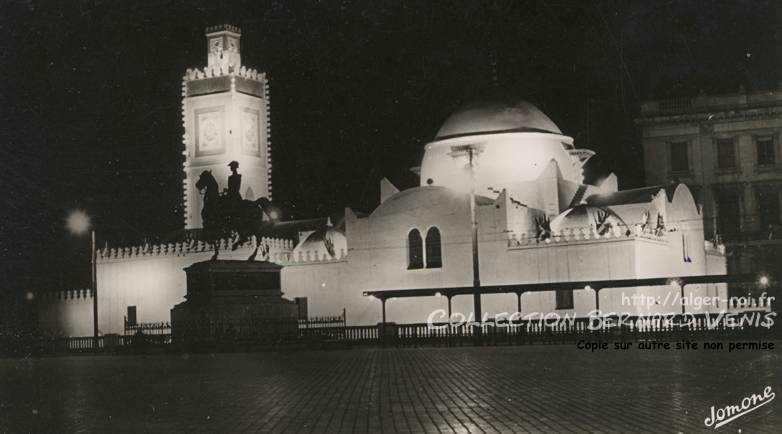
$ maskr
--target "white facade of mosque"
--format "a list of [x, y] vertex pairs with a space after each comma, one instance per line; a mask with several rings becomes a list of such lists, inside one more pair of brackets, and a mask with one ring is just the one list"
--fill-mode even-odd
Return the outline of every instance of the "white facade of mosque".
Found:
[[[346, 314], [348, 325], [373, 325], [381, 320], [381, 303], [363, 294], [369, 290], [469, 287], [473, 282], [471, 233], [470, 190], [476, 193], [480, 277], [484, 286], [719, 274], [726, 273], [724, 247], [705, 241], [701, 213], [686, 185], [620, 191], [614, 174], [597, 186], [583, 184], [582, 166], [594, 152], [574, 147], [573, 139], [564, 135], [547, 116], [527, 102], [493, 103], [472, 104], [452, 115], [426, 147], [421, 167], [421, 186], [399, 192], [388, 180], [381, 180], [380, 205], [365, 217], [346, 207], [342, 221], [322, 221], [315, 228], [261, 239], [270, 248], [267, 259], [282, 265], [282, 289], [286, 298], [306, 297], [310, 317]], [[210, 257], [210, 248], [197, 240], [173, 244], [101, 250], [98, 258], [99, 332], [122, 333], [131, 307], [139, 322], [169, 322], [171, 307], [185, 300], [185, 267]], [[599, 307], [602, 312], [638, 314], [680, 312], [679, 287], [668, 286], [602, 289], [598, 301], [592, 288], [524, 293], [519, 301], [515, 293], [483, 295], [483, 317], [515, 312], [520, 301], [522, 315], [555, 313], [584, 316]], [[40, 297], [40, 328], [54, 334], [76, 336], [92, 335], [91, 294], [87, 291], [67, 291]], [[448, 306], [444, 296], [388, 299], [386, 320], [401, 323], [425, 322], [433, 313]], [[683, 295], [728, 298], [725, 284], [686, 285]], [[471, 294], [452, 297], [452, 311], [468, 316], [474, 312]], [[261, 164], [270, 150], [264, 149], [259, 165], [248, 165], [249, 178], [265, 179], [271, 166]], [[228, 146], [225, 153], [209, 155], [210, 164], [221, 167], [236, 158]], [[250, 242], [237, 251], [224, 253], [223, 259], [245, 259], [254, 246]], [[192, 126], [186, 112], [185, 132], [189, 172]], [[684, 308], [693, 313], [726, 309], [718, 304]], [[629, 301], [637, 294], [653, 297], [656, 303], [641, 304]], [[268, 180], [257, 184], [259, 194], [268, 194]], [[244, 73], [233, 68], [224, 73], [231, 80]], [[194, 185], [186, 185], [186, 192], [194, 193]], [[190, 218], [188, 228], [199, 222]]]

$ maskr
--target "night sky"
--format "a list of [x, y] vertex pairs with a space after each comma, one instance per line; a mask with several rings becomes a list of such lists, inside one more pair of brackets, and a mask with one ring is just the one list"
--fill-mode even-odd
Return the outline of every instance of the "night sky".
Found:
[[1, 315], [16, 316], [26, 290], [86, 288], [89, 281], [89, 241], [69, 235], [63, 222], [70, 209], [83, 208], [94, 217], [100, 246], [164, 240], [182, 229], [181, 184], [181, 78], [187, 68], [206, 65], [205, 26], [227, 22], [242, 27], [242, 63], [270, 75], [274, 198], [293, 219], [324, 215], [348, 206], [368, 212], [378, 204], [378, 180], [385, 175], [401, 188], [417, 183], [408, 168], [419, 165], [424, 147], [450, 112], [470, 101], [498, 97], [527, 99], [540, 107], [576, 144], [599, 152], [587, 169], [591, 179], [616, 171], [623, 189], [644, 185], [639, 133], [632, 121], [644, 99], [718, 92], [777, 88], [782, 77], [782, 3], [777, 1], [672, 2], [660, 1], [497, 1], [475, 2], [327, 1], [253, 1], [233, 3], [178, 1], [121, 2], [115, 1], [0, 1], [0, 273]]

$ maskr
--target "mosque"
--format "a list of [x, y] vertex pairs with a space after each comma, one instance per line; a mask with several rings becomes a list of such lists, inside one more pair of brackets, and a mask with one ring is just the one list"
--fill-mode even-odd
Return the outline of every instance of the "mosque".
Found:
[[[282, 266], [281, 281], [284, 296], [306, 306], [307, 316], [345, 315], [348, 325], [376, 324], [381, 318], [381, 304], [365, 291], [467, 287], [473, 283], [471, 206], [474, 202], [478, 225], [479, 271], [482, 285], [505, 285], [721, 274], [726, 272], [725, 247], [704, 239], [701, 210], [684, 184], [621, 190], [613, 173], [597, 185], [584, 184], [583, 166], [595, 152], [579, 148], [540, 109], [525, 101], [472, 103], [450, 115], [427, 145], [420, 167], [420, 186], [401, 191], [386, 179], [380, 180], [379, 204], [368, 216], [345, 207], [343, 217], [270, 222], [267, 236], [246, 243], [234, 252], [227, 248], [230, 240], [223, 240], [221, 259], [246, 259], [259, 242], [267, 253], [255, 260], [268, 260]], [[176, 243], [105, 248], [97, 253], [99, 333], [123, 333], [127, 324], [169, 322], [171, 308], [185, 299], [185, 267], [209, 259], [213, 252], [200, 238], [202, 197], [195, 184], [200, 173], [210, 169], [223, 189], [230, 173], [228, 163], [237, 160], [242, 177], [241, 192], [244, 199], [272, 198], [269, 84], [265, 74], [241, 65], [240, 29], [225, 25], [206, 29], [207, 67], [187, 70], [182, 83], [184, 226], [190, 236]], [[484, 315], [521, 311], [522, 315], [553, 312], [584, 317], [597, 308], [605, 312], [639, 314], [677, 312], [680, 306], [660, 302], [642, 305], [626, 303], [631, 296], [641, 294], [660, 300], [674, 300], [680, 288], [665, 285], [606, 289], [597, 293], [589, 287], [482, 296]], [[92, 295], [89, 290], [68, 290], [39, 296], [39, 323], [43, 331], [64, 336], [92, 336]], [[473, 314], [472, 295], [432, 296], [389, 299], [386, 303], [387, 320], [402, 323], [425, 322], [430, 314], [451, 302], [454, 313]], [[687, 285], [685, 296], [728, 298], [726, 284]], [[694, 313], [724, 309], [717, 304], [685, 309]]]

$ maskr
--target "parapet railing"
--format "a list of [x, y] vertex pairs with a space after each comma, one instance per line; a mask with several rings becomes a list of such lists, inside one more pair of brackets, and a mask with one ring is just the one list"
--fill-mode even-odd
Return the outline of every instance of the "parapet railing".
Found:
[[262, 81], [266, 81], [266, 73], [260, 72], [253, 68], [246, 68], [244, 65], [237, 69], [231, 66], [221, 66], [209, 67], [204, 67], [203, 69], [193, 68], [187, 69], [184, 77], [184, 81], [196, 80], [208, 78], [233, 75], [252, 80]]
[[281, 262], [285, 265], [290, 265], [310, 263], [315, 263], [334, 262], [345, 261], [347, 258], [347, 253], [344, 249], [340, 249], [339, 252], [335, 252], [334, 256], [326, 252], [312, 251], [299, 251], [295, 253], [291, 252], [286, 259]]
[[[97, 252], [98, 260], [102, 261], [118, 259], [126, 259], [139, 258], [153, 256], [184, 256], [193, 253], [210, 252], [213, 248], [211, 245], [201, 240], [193, 240], [186, 242], [135, 246], [120, 248], [111, 248], [101, 249]], [[276, 238], [262, 237], [260, 244], [269, 246], [271, 254], [282, 252], [292, 251], [294, 246], [291, 240]], [[233, 241], [232, 239], [221, 238], [219, 242], [221, 251], [229, 251]], [[253, 241], [247, 241], [240, 247], [246, 249], [254, 247]]]
[[73, 290], [65, 290], [53, 292], [41, 292], [37, 294], [37, 298], [43, 301], [66, 300], [92, 299], [92, 293], [91, 289], [75, 289]]
[[656, 231], [654, 228], [646, 227], [637, 224], [629, 228], [624, 226], [613, 226], [604, 230], [597, 230], [595, 226], [567, 228], [539, 237], [533, 234], [522, 233], [519, 237], [515, 233], [511, 233], [511, 238], [508, 239], [508, 247], [537, 246], [553, 245], [576, 242], [600, 240], [613, 240], [637, 238], [649, 239], [654, 241], [665, 242], [666, 240], [664, 231]]

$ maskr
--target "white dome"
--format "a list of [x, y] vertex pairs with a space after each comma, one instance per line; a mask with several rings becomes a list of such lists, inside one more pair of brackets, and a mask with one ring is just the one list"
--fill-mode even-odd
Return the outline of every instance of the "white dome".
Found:
[[563, 178], [580, 184], [583, 180], [580, 164], [577, 168], [569, 152], [574, 147], [572, 138], [562, 135], [558, 127], [536, 107], [526, 102], [519, 102], [513, 104], [485, 103], [468, 106], [449, 117], [439, 131], [436, 140], [427, 144], [421, 166], [421, 186], [431, 185], [448, 187], [459, 192], [469, 193], [471, 186], [467, 153], [463, 151], [466, 146], [476, 149], [476, 193], [494, 198], [503, 189], [507, 189], [512, 197], [524, 201], [529, 189], [524, 183], [538, 179], [552, 160], [556, 161]]
[[444, 123], [437, 134], [436, 140], [457, 136], [506, 132], [545, 132], [557, 134], [561, 134], [560, 130], [549, 117], [533, 105], [525, 101], [520, 101], [509, 104], [497, 102], [481, 102], [468, 105], [452, 114]]

